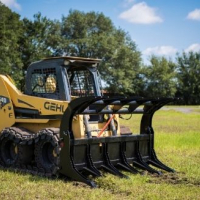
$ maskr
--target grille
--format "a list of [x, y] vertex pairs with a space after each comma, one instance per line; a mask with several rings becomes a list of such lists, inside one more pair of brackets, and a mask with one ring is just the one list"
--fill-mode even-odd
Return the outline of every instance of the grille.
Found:
[[31, 81], [31, 86], [32, 92], [36, 93], [40, 93], [51, 94], [59, 93], [59, 90], [57, 81], [56, 72], [55, 68], [47, 68], [43, 69], [35, 69], [32, 74]]
[[79, 97], [88, 96], [94, 96], [94, 82], [92, 76], [92, 75], [89, 71], [83, 70], [79, 70], [77, 71], [68, 71], [69, 83], [70, 83], [71, 95], [74, 96], [81, 96]]

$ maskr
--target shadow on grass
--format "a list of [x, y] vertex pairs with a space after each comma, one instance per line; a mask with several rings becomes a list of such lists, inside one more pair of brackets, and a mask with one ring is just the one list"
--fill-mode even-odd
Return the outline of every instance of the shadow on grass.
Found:
[[42, 173], [33, 171], [27, 170], [22, 169], [22, 170], [14, 168], [8, 167], [8, 168], [1, 166], [0, 167], [0, 171], [7, 172], [11, 173], [15, 175], [20, 175], [21, 177], [21, 175], [25, 177], [29, 177], [28, 178], [30, 181], [39, 182], [37, 183], [42, 182], [49, 180], [47, 181], [53, 181], [57, 180], [65, 182], [69, 182], [70, 180], [65, 177], [59, 176], [55, 176], [51, 177], [43, 176]]

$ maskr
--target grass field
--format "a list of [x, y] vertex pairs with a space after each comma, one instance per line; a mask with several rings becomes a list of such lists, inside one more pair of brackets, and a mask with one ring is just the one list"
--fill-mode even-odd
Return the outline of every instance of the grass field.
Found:
[[[187, 112], [181, 110], [171, 106], [156, 113], [153, 121], [153, 125], [155, 133], [155, 148], [159, 159], [169, 166], [175, 169], [177, 173], [171, 173], [163, 172], [162, 176], [153, 175], [145, 172], [143, 175], [135, 175], [125, 172], [131, 179], [121, 179], [112, 175], [108, 174], [101, 178], [95, 179], [99, 187], [95, 189], [93, 189], [81, 183], [73, 182], [68, 182], [61, 180], [51, 180], [35, 176], [6, 171], [0, 169], [0, 199], [4, 200], [11, 199], [46, 199], [81, 199], [112, 199], [114, 200], [119, 199], [123, 200], [124, 199], [180, 199], [196, 200], [200, 199], [200, 106], [186, 107]], [[132, 117], [130, 122], [132, 131], [137, 133], [139, 116], [138, 115]], [[129, 122], [125, 121], [126, 125]]]

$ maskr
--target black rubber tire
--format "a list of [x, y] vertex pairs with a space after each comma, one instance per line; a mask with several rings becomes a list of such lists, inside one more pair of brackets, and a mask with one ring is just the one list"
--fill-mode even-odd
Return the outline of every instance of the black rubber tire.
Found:
[[57, 175], [59, 168], [60, 155], [59, 136], [59, 128], [49, 128], [39, 131], [38, 136], [38, 138], [36, 139], [35, 150], [35, 161], [38, 168], [41, 169], [45, 170], [45, 172], [50, 174], [53, 175]]
[[8, 128], [7, 128], [3, 130], [0, 136], [0, 157], [1, 163], [3, 166], [10, 167], [29, 164], [33, 161], [33, 146], [34, 148], [33, 143], [34, 140], [32, 139], [34, 135], [33, 133], [23, 128], [14, 127]]
[[16, 164], [16, 163], [18, 159], [18, 154], [16, 150], [17, 149], [18, 149], [17, 143], [16, 145], [13, 140], [11, 140], [8, 138], [3, 138], [5, 139], [1, 140], [0, 145], [0, 153], [1, 163], [5, 166], [11, 166], [15, 164]]

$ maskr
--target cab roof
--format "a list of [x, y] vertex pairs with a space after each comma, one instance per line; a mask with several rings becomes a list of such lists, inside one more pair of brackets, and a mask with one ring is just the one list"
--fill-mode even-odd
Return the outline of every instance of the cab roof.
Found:
[[64, 57], [51, 57], [43, 59], [44, 60], [51, 60], [62, 59], [65, 61], [63, 62], [70, 63], [84, 63], [97, 64], [101, 62], [101, 59], [88, 58], [80, 57], [66, 56], [62, 56]]

